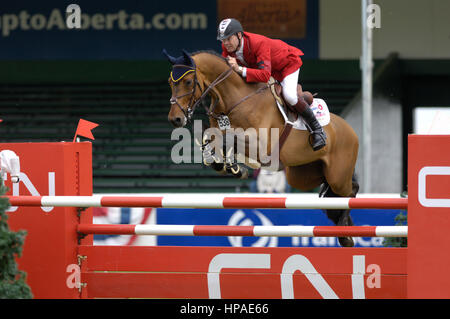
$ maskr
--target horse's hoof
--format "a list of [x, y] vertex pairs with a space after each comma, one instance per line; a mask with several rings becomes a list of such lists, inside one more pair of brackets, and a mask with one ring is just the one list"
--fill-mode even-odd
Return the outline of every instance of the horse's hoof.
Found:
[[227, 173], [225, 166], [223, 162], [222, 163], [216, 162], [212, 162], [210, 166], [211, 167], [221, 175], [226, 175]]
[[354, 246], [354, 242], [352, 237], [339, 237], [338, 240], [341, 246], [344, 247], [352, 247]]
[[243, 167], [242, 166], [240, 170], [242, 175], [238, 178], [243, 179], [248, 179], [249, 175], [248, 169]]

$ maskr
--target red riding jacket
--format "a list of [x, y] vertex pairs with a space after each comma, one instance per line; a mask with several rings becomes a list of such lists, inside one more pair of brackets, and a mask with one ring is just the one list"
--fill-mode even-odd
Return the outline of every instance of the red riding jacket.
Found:
[[[244, 59], [247, 64], [246, 82], [267, 82], [271, 75], [280, 82], [288, 75], [292, 73], [301, 67], [302, 63], [300, 56], [305, 55], [301, 50], [286, 43], [280, 40], [271, 39], [262, 35], [246, 32], [244, 32], [244, 44], [243, 51]], [[226, 57], [229, 56], [236, 57], [236, 53], [229, 53], [222, 44], [222, 56]], [[237, 64], [242, 65], [240, 60], [236, 58]]]

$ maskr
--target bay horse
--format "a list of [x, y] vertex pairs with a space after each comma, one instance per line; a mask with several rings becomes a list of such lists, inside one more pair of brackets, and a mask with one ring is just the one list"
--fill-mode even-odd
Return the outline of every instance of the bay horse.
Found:
[[[171, 104], [167, 119], [176, 127], [183, 127], [190, 121], [196, 107], [209, 95], [212, 103], [207, 110], [211, 127], [218, 127], [218, 115], [227, 114], [231, 128], [254, 129], [265, 128], [267, 132], [275, 128], [281, 133], [285, 127], [285, 120], [277, 107], [275, 98], [266, 83], [248, 83], [234, 71], [222, 56], [213, 51], [200, 51], [190, 54], [183, 50], [183, 56], [176, 58], [171, 56], [164, 50], [163, 52], [172, 64], [172, 70], [169, 82], [172, 91]], [[355, 197], [360, 187], [353, 176], [359, 148], [358, 138], [352, 127], [341, 116], [331, 113], [329, 124], [323, 127], [326, 133], [326, 147], [314, 152], [309, 143], [309, 132], [295, 129], [290, 132], [278, 154], [279, 160], [286, 171], [287, 181], [292, 187], [304, 191], [309, 191], [320, 186], [319, 197]], [[349, 210], [325, 210], [329, 219], [339, 226], [349, 226], [353, 225]], [[340, 245], [346, 247], [355, 246], [352, 237], [339, 237]], [[273, 150], [269, 136], [259, 133], [258, 140], [265, 140], [268, 154]], [[219, 171], [223, 169], [223, 163], [219, 168], [212, 167]], [[227, 172], [237, 173], [235, 169]], [[246, 161], [246, 166], [253, 166]]]

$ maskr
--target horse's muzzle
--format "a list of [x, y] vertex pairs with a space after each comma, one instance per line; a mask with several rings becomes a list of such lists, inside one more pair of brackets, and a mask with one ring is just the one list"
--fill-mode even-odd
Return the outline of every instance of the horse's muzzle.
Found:
[[180, 127], [184, 127], [186, 124], [187, 120], [185, 116], [175, 116], [173, 117], [169, 117], [169, 122], [171, 122], [173, 126], [178, 128]]

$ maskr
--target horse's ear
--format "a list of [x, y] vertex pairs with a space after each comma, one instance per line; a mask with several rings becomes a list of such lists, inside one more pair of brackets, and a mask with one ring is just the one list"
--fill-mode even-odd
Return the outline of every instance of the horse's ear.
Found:
[[183, 49], [182, 50], [184, 60], [185, 64], [184, 62], [185, 65], [194, 67], [194, 63], [191, 57], [188, 52]]
[[172, 65], [175, 64], [176, 64], [176, 58], [173, 57], [169, 55], [166, 49], [163, 49], [162, 52], [167, 58]]

